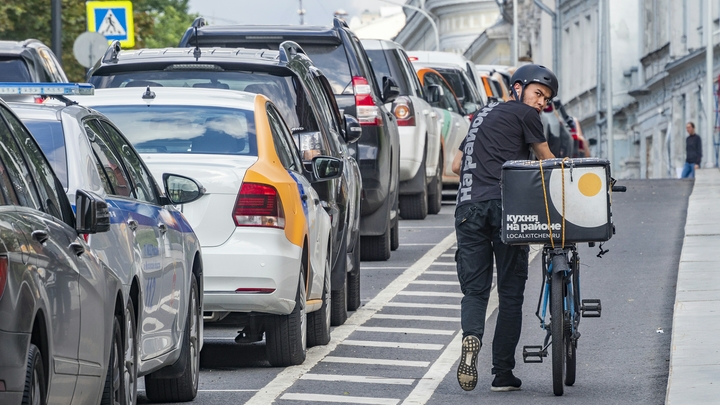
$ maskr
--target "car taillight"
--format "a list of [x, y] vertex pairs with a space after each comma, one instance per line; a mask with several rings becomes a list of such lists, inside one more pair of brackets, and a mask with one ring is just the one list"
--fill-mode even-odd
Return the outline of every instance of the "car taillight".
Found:
[[408, 59], [409, 61], [414, 62], [412, 61], [417, 61], [419, 60], [418, 57], [413, 56], [409, 56]]
[[273, 186], [256, 183], [243, 183], [236, 202], [233, 214], [234, 220], [237, 226], [248, 226], [267, 227], [284, 228], [285, 224], [284, 213], [280, 197], [277, 191]]
[[1, 299], [4, 293], [4, 289], [7, 281], [8, 271], [8, 259], [6, 256], [2, 256], [1, 258], [0, 256], [0, 299]]
[[410, 98], [401, 96], [396, 99], [393, 104], [393, 113], [397, 119], [397, 126], [415, 126], [415, 115], [414, 108], [412, 102]]
[[382, 125], [382, 118], [380, 109], [375, 104], [372, 97], [372, 88], [364, 77], [353, 77], [352, 82], [355, 95], [356, 113], [359, 123], [363, 126], [377, 126]]

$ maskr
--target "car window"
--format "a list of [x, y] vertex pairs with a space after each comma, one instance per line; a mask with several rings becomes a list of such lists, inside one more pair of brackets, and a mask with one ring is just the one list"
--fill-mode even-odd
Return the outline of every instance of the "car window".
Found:
[[99, 119], [100, 124], [105, 131], [105, 135], [100, 137], [108, 136], [106, 142], [110, 142], [122, 160], [134, 184], [134, 190], [138, 200], [155, 204], [159, 204], [152, 176], [148, 173], [143, 165], [141, 160], [132, 147], [114, 127], [109, 123]]
[[359, 66], [364, 73], [364, 76], [373, 88], [376, 95], [380, 95], [381, 91], [382, 81], [375, 80], [375, 75], [374, 70], [368, 59], [367, 53], [365, 51], [359, 39], [355, 35], [349, 34], [352, 40], [351, 42], [356, 52]]
[[38, 120], [23, 120], [23, 122], [29, 130], [39, 145], [61, 183], [67, 191], [68, 183], [66, 149], [65, 140], [61, 122], [60, 121]]
[[[16, 194], [4, 163], [3, 163], [1, 158], [0, 161], [0, 198], [2, 198], [2, 205], [20, 205], [19, 201]], [[4, 156], [0, 152], [0, 157]]]
[[293, 150], [288, 143], [286, 135], [289, 135], [287, 128], [276, 109], [269, 103], [266, 106], [274, 144], [276, 152], [283, 166], [287, 169], [297, 172], [301, 171], [297, 163], [297, 160], [293, 158]]
[[467, 95], [465, 92], [465, 88], [463, 85], [463, 81], [460, 72], [455, 70], [449, 69], [445, 69], [441, 70], [438, 70], [451, 87], [458, 99], [462, 102], [466, 99]]
[[333, 93], [337, 95], [346, 94], [353, 94], [352, 77], [344, 45], [317, 45], [301, 44], [303, 49], [312, 60], [314, 65], [321, 69], [328, 79], [333, 89]]
[[0, 57], [0, 82], [34, 82], [28, 67], [22, 58], [16, 58]]
[[257, 145], [254, 115], [254, 111], [234, 108], [204, 106], [156, 105], [149, 107], [145, 105], [128, 105], [122, 106], [93, 106], [110, 119], [133, 145], [138, 153], [175, 153], [236, 155], [257, 156]]
[[383, 76], [392, 77], [400, 89], [400, 95], [406, 96], [415, 94], [411, 86], [410, 79], [401, 62], [395, 49], [389, 50], [365, 50], [368, 56], [372, 65], [378, 84], [382, 86], [382, 82]]
[[60, 72], [59, 68], [54, 61], [54, 58], [48, 49], [40, 47], [37, 50], [45, 70], [48, 74], [50, 76], [49, 79], [54, 82], [65, 82], [67, 81]]
[[[23, 206], [35, 209], [42, 209], [39, 196], [26, 164], [26, 161], [19, 148], [9, 128], [4, 120], [0, 118], [0, 158], [5, 163], [8, 176], [14, 190], [17, 196], [19, 204]], [[6, 112], [4, 107], [0, 111]]]
[[411, 90], [413, 95], [423, 98], [424, 96], [420, 82], [417, 74], [413, 67], [412, 67], [407, 54], [401, 49], [396, 49], [396, 55], [399, 59], [399, 62], [405, 71], [408, 76], [412, 90]]
[[91, 142], [91, 146], [96, 160], [96, 164], [106, 192], [111, 195], [126, 197], [133, 197], [130, 183], [121, 163], [120, 160], [113, 151], [100, 136], [103, 131], [96, 120], [91, 119], [84, 122], [84, 127]]
[[25, 151], [28, 161], [28, 166], [34, 177], [42, 201], [43, 209], [46, 213], [50, 214], [61, 220], [65, 219], [61, 210], [60, 195], [64, 190], [58, 190], [54, 173], [51, 167], [48, 163], [42, 151], [32, 136], [16, 117], [8, 112], [4, 111], [4, 115], [15, 134], [20, 144], [20, 148]]

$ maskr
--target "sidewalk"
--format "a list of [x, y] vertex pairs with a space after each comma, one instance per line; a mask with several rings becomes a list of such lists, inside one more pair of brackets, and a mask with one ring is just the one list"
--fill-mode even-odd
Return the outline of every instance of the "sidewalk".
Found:
[[696, 171], [695, 183], [689, 201], [683, 246], [679, 265], [673, 321], [670, 365], [666, 401], [666, 405], [701, 404], [720, 404], [720, 170], [713, 168]]

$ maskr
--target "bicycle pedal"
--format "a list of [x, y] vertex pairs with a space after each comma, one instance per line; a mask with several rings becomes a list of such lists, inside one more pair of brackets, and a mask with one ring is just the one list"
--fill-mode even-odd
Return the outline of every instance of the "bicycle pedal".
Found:
[[586, 299], [581, 301], [581, 317], [601, 317], [601, 313], [602, 309], [601, 304], [601, 300], [597, 299]]
[[523, 346], [523, 359], [524, 363], [543, 363], [543, 358], [547, 355], [543, 350], [543, 346]]

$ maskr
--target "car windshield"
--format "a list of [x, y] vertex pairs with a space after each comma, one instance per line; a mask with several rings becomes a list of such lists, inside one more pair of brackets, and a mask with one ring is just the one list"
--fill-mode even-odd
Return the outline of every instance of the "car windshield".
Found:
[[63, 186], [67, 191], [68, 185], [67, 164], [66, 149], [61, 121], [23, 120], [23, 122], [30, 131], [50, 163], [56, 175]]
[[[374, 71], [377, 82], [381, 84], [383, 83], [383, 76], [392, 77], [400, 89], [400, 95], [409, 95], [410, 93], [408, 79], [400, 63], [397, 59], [396, 61], [397, 55], [394, 51], [372, 50], [365, 50], [369, 58]], [[388, 62], [388, 58], [395, 58], [395, 60], [391, 59], [390, 62], [395, 64], [392, 70]]]
[[114, 105], [93, 107], [104, 114], [114, 122], [140, 153], [168, 153], [236, 155], [257, 156], [257, 147], [254, 115], [254, 111], [220, 107], [193, 106], [141, 105], [118, 106]]
[[23, 60], [19, 58], [4, 58], [0, 57], [0, 82], [32, 82], [33, 80], [27, 66]]
[[449, 83], [455, 94], [461, 103], [465, 101], [466, 97], [463, 84], [463, 80], [461, 76], [460, 72], [449, 69], [438, 69], [447, 82]]
[[100, 76], [93, 76], [90, 82], [98, 88], [137, 87], [176, 87], [215, 88], [244, 91], [266, 95], [279, 110], [290, 128], [300, 127], [300, 120], [298, 115], [303, 113], [302, 106], [298, 106], [296, 90], [299, 86], [293, 76], [282, 76], [259, 72], [210, 71], [206, 70], [193, 71], [173, 70], [166, 70], [162, 71], [142, 71], [119, 73], [114, 75]]
[[333, 90], [334, 94], [338, 95], [345, 94], [353, 94], [352, 77], [350, 71], [347, 57], [344, 46], [342, 45], [303, 45], [302, 48], [312, 60], [314, 65], [320, 69], [327, 78]]

